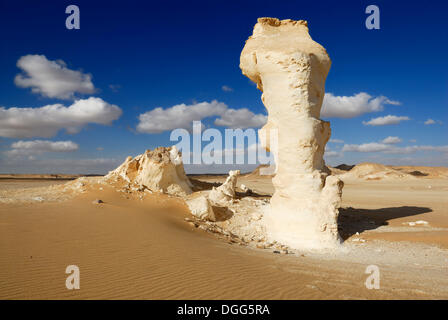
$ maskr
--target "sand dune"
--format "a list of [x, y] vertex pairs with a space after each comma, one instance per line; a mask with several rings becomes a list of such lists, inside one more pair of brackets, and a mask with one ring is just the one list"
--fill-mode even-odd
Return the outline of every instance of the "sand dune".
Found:
[[342, 174], [341, 177], [343, 179], [364, 179], [369, 180], [392, 179], [411, 179], [415, 177], [407, 172], [403, 172], [387, 166], [379, 164], [373, 163], [362, 163], [357, 165], [351, 169], [347, 172]]
[[373, 163], [361, 163], [350, 169], [347, 167], [348, 170], [339, 170], [332, 167], [332, 173], [342, 175], [341, 178], [352, 179], [381, 180], [379, 179], [405, 179], [424, 178], [429, 179], [448, 178], [448, 168], [442, 167], [427, 167], [421, 166], [417, 167], [409, 166], [389, 166]]
[[[11, 200], [0, 204], [0, 299], [96, 299], [351, 299], [408, 299], [448, 298], [448, 279], [446, 273], [448, 226], [448, 181], [444, 179], [428, 179], [424, 177], [410, 180], [404, 184], [400, 178], [377, 180], [354, 179], [346, 182], [340, 218], [341, 233], [345, 240], [346, 252], [295, 252], [291, 254], [276, 254], [270, 249], [259, 249], [227, 241], [216, 235], [205, 231], [185, 221], [190, 215], [183, 200], [166, 195], [147, 192], [143, 194], [122, 192], [114, 186], [95, 183], [99, 178], [84, 178], [48, 188], [5, 189], [5, 183], [0, 184], [0, 197]], [[241, 177], [238, 183], [244, 183], [258, 195], [269, 197], [273, 187], [269, 177], [257, 177], [253, 174]], [[365, 267], [371, 264], [379, 265], [382, 275], [381, 290], [367, 290], [364, 284], [366, 278]], [[65, 289], [65, 267], [71, 264], [79, 265], [81, 275], [81, 289], [72, 291]], [[217, 176], [199, 177], [204, 188], [226, 178]], [[426, 220], [428, 225], [408, 226], [407, 222]], [[104, 204], [92, 204], [95, 199], [102, 199]], [[40, 196], [42, 201], [32, 200]]]
[[[412, 166], [392, 166], [366, 162], [351, 166], [345, 164], [334, 167], [328, 166], [329, 169], [333, 175], [343, 176], [347, 179], [356, 179], [377, 180], [394, 178], [407, 179], [412, 179], [416, 177], [430, 179], [448, 178], [448, 168], [444, 167]], [[267, 168], [267, 165], [261, 165], [253, 171], [243, 176], [246, 177], [257, 177], [261, 176], [260, 171], [261, 168]], [[265, 175], [270, 177], [273, 175]]]
[[446, 167], [439, 167], [417, 166], [392, 166], [395, 170], [399, 170], [418, 177], [435, 178], [448, 178], [448, 168]]

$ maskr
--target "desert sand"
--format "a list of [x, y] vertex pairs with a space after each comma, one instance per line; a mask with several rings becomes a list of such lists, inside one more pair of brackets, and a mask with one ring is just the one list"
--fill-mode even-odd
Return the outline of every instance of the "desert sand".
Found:
[[[407, 167], [389, 167], [376, 164], [374, 172], [371, 164], [362, 164], [349, 171], [339, 170], [339, 175], [345, 184], [338, 223], [345, 250], [337, 252], [291, 250], [287, 253], [274, 253], [274, 247], [261, 249], [238, 238], [230, 238], [219, 232], [213, 232], [194, 220], [184, 200], [167, 194], [152, 192], [130, 192], [111, 184], [103, 184], [98, 177], [81, 178], [73, 181], [0, 179], [0, 299], [444, 299], [448, 298], [448, 211], [448, 181], [446, 177], [447, 168]], [[251, 198], [258, 200], [269, 199], [274, 189], [270, 176], [260, 176], [257, 171], [239, 176], [237, 186], [243, 184], [252, 190]], [[369, 290], [365, 285], [365, 269], [370, 264], [378, 265], [381, 273], [381, 288]], [[194, 186], [209, 190], [225, 181], [228, 176], [204, 176], [189, 177]], [[80, 268], [80, 290], [67, 290], [65, 286], [65, 267], [72, 264]], [[389, 168], [406, 173], [418, 171], [424, 175], [387, 175]], [[375, 179], [367, 179], [359, 171], [375, 175]], [[224, 217], [218, 223], [223, 224], [237, 217]], [[242, 192], [238, 187], [237, 196], [241, 202]], [[100, 199], [105, 203], [93, 204], [94, 199]], [[414, 224], [423, 220], [428, 224]], [[43, 187], [42, 182], [53, 184]]]
[[[222, 176], [187, 176], [178, 147], [160, 147], [126, 159], [119, 167], [104, 176], [78, 177], [47, 175], [42, 177], [3, 175], [0, 184], [0, 299], [366, 299], [448, 299], [448, 213], [448, 177], [446, 168], [394, 167], [372, 163], [328, 168], [323, 158], [325, 147], [331, 135], [330, 123], [319, 118], [331, 61], [325, 49], [310, 38], [306, 21], [280, 20], [273, 18], [260, 18], [244, 47], [240, 59], [242, 72], [253, 81], [262, 92], [262, 100], [268, 111], [267, 123], [259, 132], [263, 147], [275, 154], [276, 174], [267, 176], [262, 167], [247, 175], [235, 169]], [[80, 269], [80, 288], [66, 289], [66, 268], [73, 265]], [[374, 287], [368, 285], [372, 268], [378, 271], [379, 280]]]

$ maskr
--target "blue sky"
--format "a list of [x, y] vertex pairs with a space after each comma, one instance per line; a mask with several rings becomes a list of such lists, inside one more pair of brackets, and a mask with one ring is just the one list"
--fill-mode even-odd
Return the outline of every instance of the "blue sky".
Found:
[[[335, 96], [334, 105], [341, 102], [337, 97], [351, 97], [351, 106], [365, 111], [355, 117], [347, 118], [344, 112], [323, 119], [331, 121], [333, 138], [344, 142], [329, 142], [326, 160], [332, 165], [370, 161], [387, 164], [448, 165], [447, 129], [448, 85], [448, 30], [446, 23], [447, 3], [440, 1], [420, 3], [404, 1], [172, 1], [164, 3], [148, 1], [3, 1], [0, 5], [1, 58], [0, 63], [0, 107], [7, 111], [0, 113], [0, 172], [66, 172], [79, 173], [104, 172], [111, 169], [128, 155], [135, 155], [161, 145], [168, 146], [170, 132], [152, 133], [138, 133], [139, 115], [159, 107], [165, 110], [180, 104], [191, 106], [204, 102], [211, 103], [215, 100], [230, 109], [248, 108], [254, 115], [266, 113], [260, 98], [261, 94], [239, 70], [239, 57], [245, 41], [251, 34], [258, 17], [264, 16], [307, 20], [312, 38], [326, 48], [333, 62], [326, 84], [326, 92]], [[78, 99], [100, 98], [108, 106], [101, 124], [94, 115], [69, 133], [65, 130], [71, 123], [65, 116], [54, 119], [55, 133], [43, 135], [35, 121], [24, 122], [21, 127], [8, 132], [5, 127], [13, 121], [10, 108], [37, 108], [57, 104], [69, 107]], [[18, 60], [29, 55], [43, 55], [48, 62], [64, 60], [63, 68], [74, 71], [93, 86], [68, 97], [58, 92], [53, 96], [36, 78], [32, 85], [15, 80], [18, 74], [29, 77], [24, 68], [18, 68]], [[80, 13], [80, 30], [68, 30], [65, 26], [65, 7], [71, 4], [79, 5]], [[380, 30], [368, 30], [365, 26], [365, 7], [375, 3], [380, 9]], [[372, 119], [389, 115], [409, 118], [396, 124], [382, 125], [365, 125]], [[375, 112], [370, 100], [385, 96]], [[218, 114], [202, 120], [210, 127]], [[367, 102], [355, 96], [361, 92], [369, 95]], [[392, 142], [382, 143], [386, 137], [399, 137]], [[18, 110], [19, 120], [25, 117], [26, 110]], [[111, 105], [121, 109], [121, 115], [114, 113]], [[77, 146], [68, 144], [53, 144], [60, 141], [71, 142]], [[24, 67], [35, 62], [22, 60]], [[434, 124], [423, 124], [431, 118]], [[343, 109], [345, 104], [331, 107]], [[20, 130], [31, 132], [25, 136]], [[49, 142], [31, 143], [36, 140]]]

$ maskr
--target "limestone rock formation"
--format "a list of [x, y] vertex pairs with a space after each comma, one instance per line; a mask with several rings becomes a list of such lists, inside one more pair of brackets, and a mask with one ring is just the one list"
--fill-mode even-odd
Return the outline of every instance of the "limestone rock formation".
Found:
[[[337, 246], [340, 242], [337, 225], [338, 208], [340, 203], [343, 184], [337, 177], [328, 175], [323, 158], [325, 146], [330, 137], [330, 123], [319, 119], [325, 88], [325, 81], [332, 61], [323, 47], [311, 39], [306, 21], [280, 20], [273, 18], [260, 18], [254, 28], [253, 34], [246, 42], [240, 58], [240, 67], [243, 73], [252, 80], [263, 93], [262, 100], [268, 111], [268, 120], [266, 125], [260, 130], [259, 134], [268, 137], [263, 146], [268, 150], [275, 148], [277, 154], [276, 159], [277, 171], [273, 181], [275, 192], [271, 200], [270, 209], [265, 214], [266, 229], [269, 237], [292, 247], [301, 248], [320, 248]], [[277, 130], [278, 141], [270, 141], [269, 136], [271, 128]]]
[[191, 184], [184, 170], [181, 154], [174, 145], [173, 147], [159, 147], [153, 150], [148, 150], [143, 154], [139, 155], [134, 158], [130, 156], [126, 159], [124, 163], [114, 170], [108, 173], [105, 177], [106, 180], [121, 178], [127, 182], [155, 192], [160, 192], [182, 196], [192, 193]]
[[212, 203], [220, 205], [225, 205], [230, 202], [235, 198], [235, 193], [237, 178], [240, 174], [240, 170], [229, 170], [229, 175], [223, 184], [217, 188], [213, 187], [209, 194], [209, 198]]
[[192, 215], [196, 217], [201, 220], [206, 220], [215, 221], [216, 219], [213, 209], [209, 201], [205, 196], [201, 195], [199, 195], [186, 200], [187, 205]]

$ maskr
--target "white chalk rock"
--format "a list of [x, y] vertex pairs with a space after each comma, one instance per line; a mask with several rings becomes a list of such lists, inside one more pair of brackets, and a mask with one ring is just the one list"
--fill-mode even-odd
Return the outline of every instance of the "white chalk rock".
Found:
[[235, 193], [237, 178], [240, 174], [240, 170], [229, 170], [229, 175], [226, 180], [222, 185], [217, 188], [213, 187], [209, 194], [209, 198], [212, 203], [220, 205], [225, 205], [232, 201], [235, 197]]
[[[277, 167], [276, 176], [272, 179], [275, 191], [270, 203], [270, 210], [266, 211], [264, 221], [268, 235], [272, 239], [294, 248], [314, 248], [337, 247], [341, 242], [337, 226], [338, 208], [340, 204], [343, 184], [337, 177], [328, 175], [323, 158], [326, 144], [330, 137], [330, 123], [320, 119], [320, 113], [325, 91], [325, 81], [331, 65], [331, 61], [325, 49], [309, 37], [307, 21], [280, 20], [273, 18], [260, 18], [254, 28], [253, 34], [246, 42], [240, 58], [240, 67], [243, 73], [252, 80], [263, 93], [262, 100], [268, 111], [268, 121], [258, 134], [267, 139], [261, 143], [268, 151], [273, 151]], [[276, 130], [278, 138], [274, 141], [270, 135], [271, 129]]]
[[410, 226], [422, 225], [426, 225], [430, 224], [426, 221], [422, 220], [417, 220], [419, 221], [411, 222], [406, 222], [402, 224], [406, 224]]
[[185, 173], [181, 155], [175, 146], [171, 147], [160, 147], [153, 150], [148, 150], [144, 153], [133, 158], [129, 156], [118, 168], [110, 172], [105, 176], [104, 180], [115, 181], [118, 176], [131, 184], [136, 184], [140, 187], [146, 188], [152, 191], [165, 193], [182, 196], [192, 193], [191, 187], [191, 183]]
[[209, 220], [214, 221], [216, 220], [212, 206], [210, 204], [209, 200], [204, 196], [200, 195], [186, 200], [186, 203], [192, 215], [196, 217], [201, 220]]

